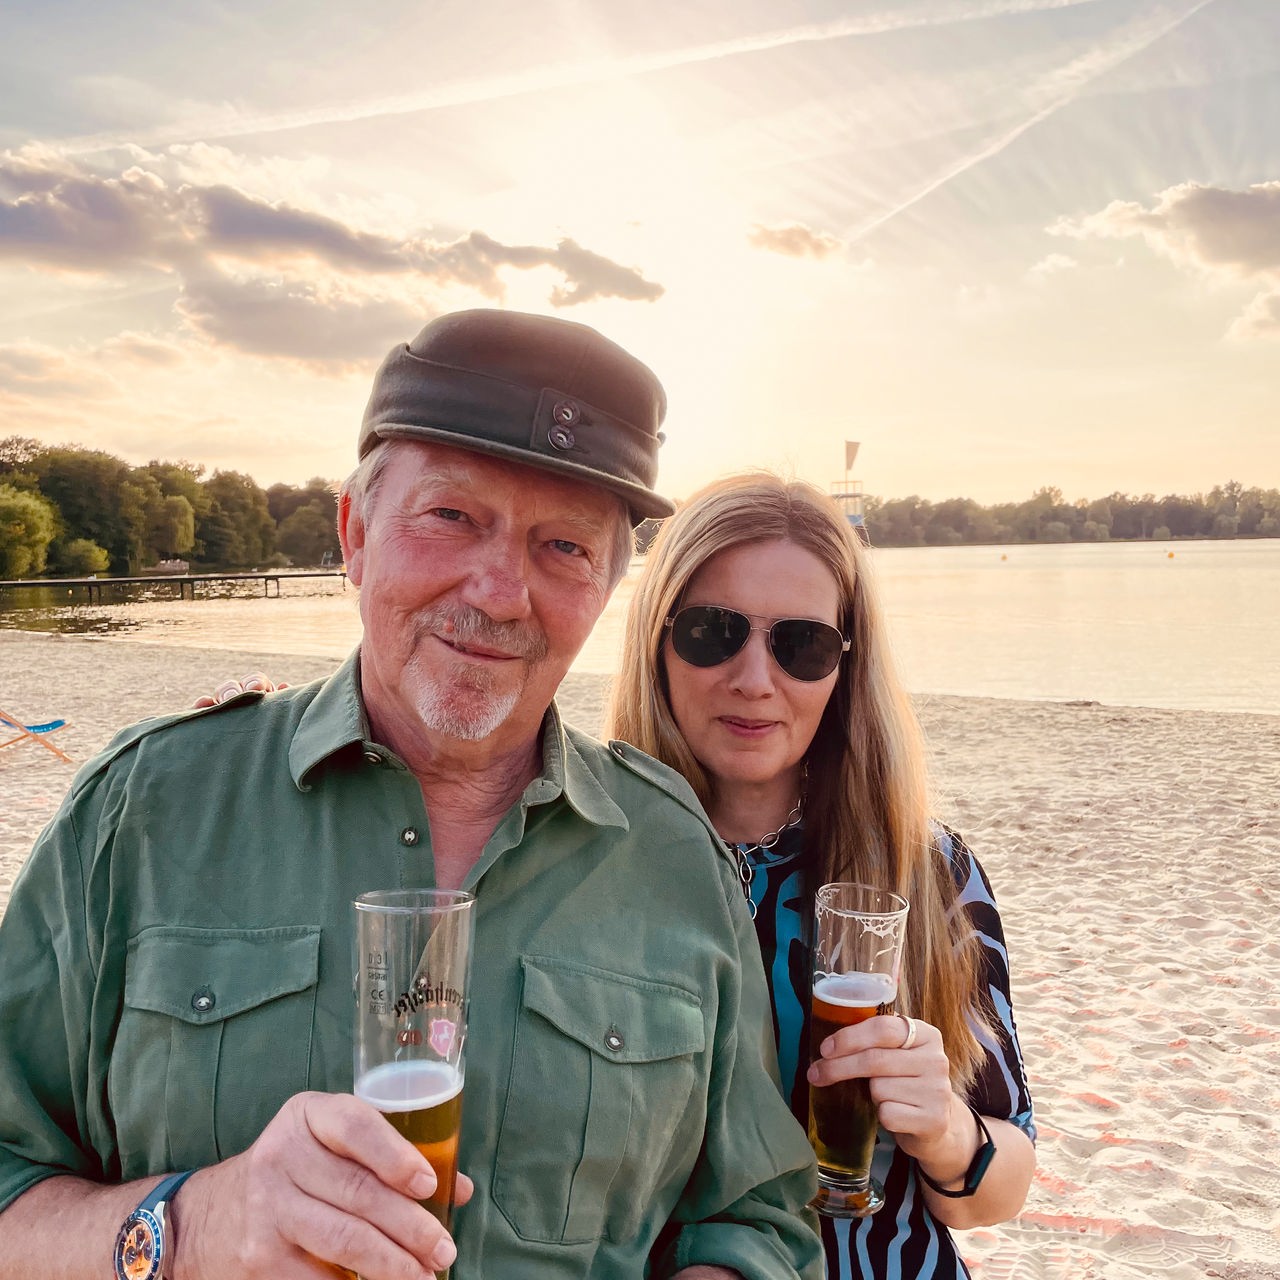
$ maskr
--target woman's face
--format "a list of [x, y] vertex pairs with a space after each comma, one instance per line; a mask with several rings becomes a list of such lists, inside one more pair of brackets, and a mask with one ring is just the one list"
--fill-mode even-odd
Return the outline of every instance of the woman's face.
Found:
[[753, 630], [745, 646], [729, 660], [715, 667], [696, 667], [684, 661], [672, 650], [669, 629], [662, 653], [674, 719], [693, 752], [718, 789], [724, 784], [768, 783], [785, 776], [796, 776], [838, 677], [839, 668], [819, 681], [805, 682], [787, 675], [770, 655], [766, 629], [781, 618], [815, 619], [838, 626], [838, 587], [831, 573], [814, 554], [784, 539], [733, 547], [709, 559], [691, 579], [680, 606], [717, 604], [752, 616]]

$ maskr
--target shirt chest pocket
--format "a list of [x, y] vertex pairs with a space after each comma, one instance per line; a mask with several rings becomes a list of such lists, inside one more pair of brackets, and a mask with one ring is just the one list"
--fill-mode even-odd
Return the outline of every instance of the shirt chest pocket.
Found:
[[636, 1215], [652, 1218], [651, 1192], [670, 1174], [671, 1160], [692, 1166], [700, 1146], [706, 1099], [693, 1091], [706, 1038], [699, 996], [679, 988], [544, 957], [523, 957], [523, 986], [508, 1094], [498, 1139], [493, 1199], [519, 1236], [530, 1241], [570, 1244], [633, 1234]]
[[108, 1096], [116, 1122], [124, 1178], [163, 1169], [200, 1167], [237, 1153], [249, 1146], [288, 1097], [307, 1088], [319, 959], [320, 928], [303, 926], [254, 930], [159, 927], [147, 929], [129, 942], [126, 963], [124, 1002], [108, 1076]]

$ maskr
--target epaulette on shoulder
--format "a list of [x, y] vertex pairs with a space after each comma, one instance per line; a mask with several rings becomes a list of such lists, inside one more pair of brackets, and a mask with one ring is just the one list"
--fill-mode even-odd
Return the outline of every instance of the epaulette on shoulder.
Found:
[[133, 749], [145, 739], [177, 725], [257, 703], [265, 696], [260, 690], [242, 692], [210, 707], [192, 708], [148, 718], [127, 726], [116, 734], [105, 748], [83, 766], [76, 778], [73, 787], [78, 787], [88, 780], [104, 772], [122, 756]]
[[683, 775], [628, 743], [611, 739], [607, 745], [611, 755], [632, 773], [660, 790], [683, 807], [703, 825], [719, 850], [729, 857], [725, 843], [716, 831], [693, 789]]

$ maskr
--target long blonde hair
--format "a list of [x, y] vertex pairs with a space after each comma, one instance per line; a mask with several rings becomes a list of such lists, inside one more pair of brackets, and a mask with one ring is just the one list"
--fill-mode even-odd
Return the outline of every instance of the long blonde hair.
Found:
[[898, 1007], [940, 1028], [957, 1086], [971, 1085], [983, 1055], [972, 1025], [990, 1022], [977, 982], [979, 945], [966, 911], [956, 909], [957, 887], [930, 820], [923, 741], [911, 702], [894, 669], [879, 603], [870, 579], [868, 553], [836, 505], [815, 487], [759, 471], [723, 478], [703, 488], [665, 522], [649, 553], [629, 611], [620, 670], [612, 690], [608, 736], [629, 742], [684, 774], [706, 806], [713, 783], [678, 729], [669, 704], [663, 652], [666, 619], [675, 612], [692, 577], [710, 558], [734, 546], [785, 539], [815, 555], [831, 572], [839, 589], [839, 629], [853, 640], [807, 755], [804, 827], [813, 887], [835, 880], [865, 881], [895, 890], [911, 902]]

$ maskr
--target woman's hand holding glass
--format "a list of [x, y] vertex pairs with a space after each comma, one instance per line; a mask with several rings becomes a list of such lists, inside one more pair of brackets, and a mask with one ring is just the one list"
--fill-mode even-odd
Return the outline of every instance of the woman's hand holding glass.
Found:
[[880, 1015], [840, 1029], [821, 1043], [821, 1057], [810, 1066], [807, 1079], [815, 1086], [827, 1086], [845, 1080], [865, 1078], [881, 1124], [904, 1152], [916, 1158], [936, 1181], [946, 1182], [962, 1177], [974, 1152], [975, 1125], [967, 1106], [951, 1087], [949, 1061], [944, 1051], [940, 1032], [927, 1022], [898, 1015]]

